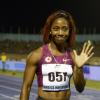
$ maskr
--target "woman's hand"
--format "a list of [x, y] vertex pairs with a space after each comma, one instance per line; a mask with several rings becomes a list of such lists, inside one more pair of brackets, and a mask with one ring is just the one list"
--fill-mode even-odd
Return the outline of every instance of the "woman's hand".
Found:
[[80, 68], [93, 56], [94, 52], [92, 51], [94, 47], [93, 46], [90, 41], [86, 42], [85, 42], [83, 46], [83, 48], [80, 54], [78, 55], [76, 51], [77, 50], [73, 50], [74, 55], [74, 59], [73, 59], [75, 63], [75, 65], [79, 68]]

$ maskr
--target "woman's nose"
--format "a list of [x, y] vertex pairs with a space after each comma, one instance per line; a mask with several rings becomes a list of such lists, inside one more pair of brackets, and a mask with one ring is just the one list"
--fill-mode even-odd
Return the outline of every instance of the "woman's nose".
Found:
[[63, 32], [60, 28], [59, 33], [61, 36], [63, 33]]

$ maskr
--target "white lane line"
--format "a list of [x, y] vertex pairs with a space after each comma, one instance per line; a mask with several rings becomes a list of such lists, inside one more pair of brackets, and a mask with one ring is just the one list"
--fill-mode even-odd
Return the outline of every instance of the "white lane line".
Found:
[[12, 82], [13, 81], [15, 83], [22, 83], [22, 81], [17, 80], [19, 79], [14, 80], [10, 78], [9, 79], [1, 78], [0, 77], [0, 81], [7, 81]]
[[[22, 79], [18, 79], [14, 80], [12, 78], [14, 77], [10, 77], [6, 78], [8, 76], [6, 76], [1, 77], [0, 75], [0, 80], [1, 82], [5, 82], [13, 84], [17, 85], [20, 84], [22, 84], [23, 80], [23, 77]], [[34, 86], [37, 82], [36, 81], [38, 80], [34, 79], [33, 82]], [[16, 84], [16, 83], [17, 83], [17, 84]]]
[[[6, 86], [0, 85], [0, 87], [11, 90], [19, 92], [21, 91], [18, 89], [13, 88]], [[35, 93], [30, 92], [30, 95], [37, 96], [37, 94]]]
[[20, 92], [20, 90], [13, 88], [6, 86], [0, 85], [0, 87], [11, 90], [15, 91]]
[[19, 78], [15, 77], [11, 76], [13, 77], [5, 76], [1, 76], [0, 74], [0, 79], [7, 80], [13, 81], [12, 80], [16, 82], [17, 79], [17, 82], [22, 82], [23, 78]]
[[6, 98], [13, 100], [19, 100], [17, 98], [11, 97], [0, 93], [0, 97], [1, 96], [5, 98]]
[[[23, 84], [21, 83], [19, 84], [19, 83], [18, 84], [12, 82], [12, 81], [7, 81], [7, 80], [0, 80], [0, 82], [8, 83], [12, 85], [22, 86], [20, 84]], [[35, 84], [32, 85], [32, 91], [33, 89], [37, 89], [37, 86], [34, 86]], [[33, 86], [34, 86], [34, 87]]]
[[19, 93], [18, 95], [14, 95], [13, 97], [18, 98], [20, 97]]
[[23, 84], [21, 83], [17, 83], [16, 81], [16, 83], [12, 81], [8, 80], [0, 80], [0, 82], [8, 83], [13, 85], [22, 86], [19, 84]]

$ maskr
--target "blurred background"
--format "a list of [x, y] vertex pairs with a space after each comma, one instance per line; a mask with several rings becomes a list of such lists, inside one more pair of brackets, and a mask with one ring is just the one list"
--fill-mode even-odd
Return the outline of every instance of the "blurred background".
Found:
[[[98, 0], [33, 0], [29, 1], [21, 0], [3, 0], [1, 1], [0, 2], [0, 60], [0, 69], [15, 71], [22, 71], [23, 73], [25, 66], [25, 61], [28, 54], [33, 50], [37, 48], [43, 44], [42, 39], [42, 35], [40, 31], [42, 28], [45, 22], [47, 17], [54, 11], [60, 9], [65, 10], [71, 13], [75, 21], [76, 25], [78, 29], [77, 37], [76, 38], [76, 42], [74, 46], [76, 49], [80, 51], [82, 46], [85, 41], [90, 40], [93, 44], [95, 48], [94, 50], [95, 52], [94, 56], [88, 61], [86, 65], [86, 69], [84, 69], [84, 73], [85, 73], [87, 78], [89, 79], [96, 80], [100, 80], [97, 76], [100, 71], [100, 23], [100, 11], [99, 13], [100, 5], [100, 1]], [[90, 69], [90, 65], [92, 68], [97, 67], [97, 69], [95, 71], [87, 68], [87, 64], [88, 65]], [[3, 66], [2, 60], [3, 58], [5, 63], [6, 61], [6, 65], [4, 66]], [[17, 73], [13, 73], [14, 76]], [[2, 59], [2, 55], [4, 55], [4, 56]], [[91, 73], [93, 74], [90, 75], [90, 72]], [[92, 75], [96, 75], [94, 76], [90, 76]]]
[[[80, 98], [83, 100], [83, 99], [88, 100], [100, 100], [100, 48], [100, 10], [99, 12], [100, 6], [100, 0], [25, 0], [1, 0], [0, 3], [0, 100], [19, 100], [19, 98], [22, 82], [23, 77], [23, 73], [25, 69], [26, 62], [26, 58], [29, 53], [43, 44], [41, 30], [48, 16], [53, 12], [60, 9], [68, 11], [73, 17], [78, 30], [76, 38], [76, 41], [73, 48], [78, 49], [76, 50], [80, 52], [85, 41], [90, 40], [93, 44], [95, 48], [94, 49], [95, 54], [94, 55], [83, 67], [84, 75], [87, 81], [85, 91], [81, 94], [77, 93], [73, 87], [72, 88], [72, 100], [80, 100]], [[32, 89], [30, 96], [32, 99], [29, 100], [34, 100], [37, 95], [37, 83], [38, 82], [34, 81], [35, 85], [32, 88]], [[71, 81], [71, 85], [73, 86], [73, 81]]]

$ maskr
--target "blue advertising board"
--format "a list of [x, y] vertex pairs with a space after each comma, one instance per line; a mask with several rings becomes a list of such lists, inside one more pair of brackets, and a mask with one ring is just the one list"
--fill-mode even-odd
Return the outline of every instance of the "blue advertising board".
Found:
[[[91, 80], [95, 80], [100, 81], [100, 66], [84, 65], [83, 69], [84, 73], [84, 77], [87, 79]], [[5, 65], [5, 69], [8, 70], [18, 71], [22, 71], [22, 73], [25, 69], [26, 64], [25, 61], [16, 61], [14, 60], [10, 61], [12, 60], [7, 60]], [[3, 67], [1, 60], [0, 61], [0, 69], [4, 68]]]

